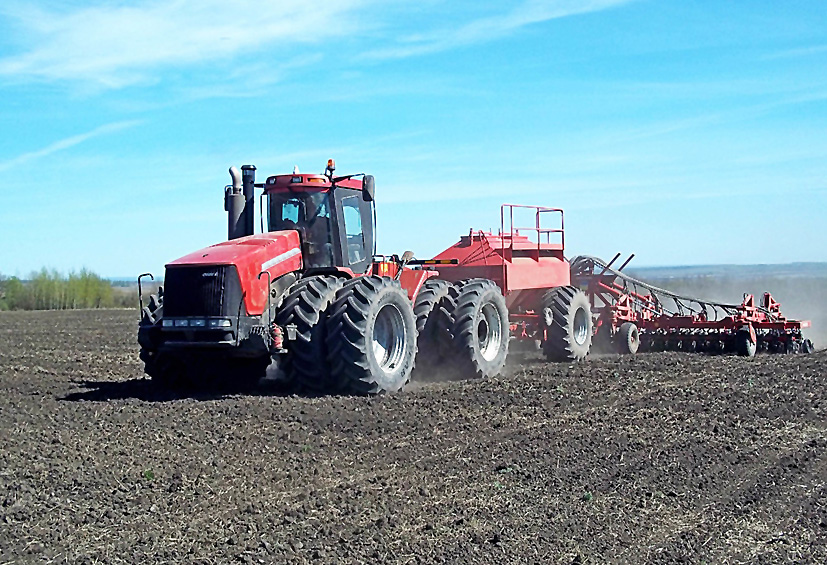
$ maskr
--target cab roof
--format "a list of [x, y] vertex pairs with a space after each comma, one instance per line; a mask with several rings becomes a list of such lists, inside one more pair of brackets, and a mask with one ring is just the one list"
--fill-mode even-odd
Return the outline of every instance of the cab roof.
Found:
[[[286, 189], [324, 190], [332, 187], [334, 184], [329, 177], [323, 174], [311, 174], [295, 173], [297, 174], [276, 175], [268, 177], [264, 186], [265, 192], [278, 191]], [[362, 190], [362, 182], [360, 178], [344, 178], [335, 182], [335, 186], [349, 189]]]

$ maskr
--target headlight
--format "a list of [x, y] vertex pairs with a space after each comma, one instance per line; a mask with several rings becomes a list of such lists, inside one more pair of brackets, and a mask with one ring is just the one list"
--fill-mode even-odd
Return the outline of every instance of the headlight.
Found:
[[163, 319], [162, 322], [162, 327], [171, 327], [174, 325], [172, 319]]
[[192, 319], [194, 320], [190, 320], [190, 326], [193, 327], [205, 327], [206, 323], [206, 321], [202, 319]]
[[174, 322], [175, 327], [185, 327], [189, 325], [188, 320], [186, 319], [175, 319]]
[[209, 322], [209, 326], [213, 328], [228, 328], [232, 327], [232, 322], [228, 319], [210, 319]]

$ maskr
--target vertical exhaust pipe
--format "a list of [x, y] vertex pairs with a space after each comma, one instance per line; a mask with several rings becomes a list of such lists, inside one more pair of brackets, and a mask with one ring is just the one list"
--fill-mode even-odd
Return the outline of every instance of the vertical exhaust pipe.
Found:
[[241, 167], [242, 175], [243, 193], [245, 202], [244, 213], [244, 224], [243, 222], [244, 235], [254, 235], [255, 203], [254, 193], [256, 169], [255, 165], [245, 165]]
[[241, 172], [233, 165], [229, 170], [229, 172], [233, 183], [225, 188], [225, 210], [228, 214], [228, 240], [236, 239], [245, 235], [246, 226], [244, 222], [245, 210], [245, 196], [242, 189], [244, 189]]

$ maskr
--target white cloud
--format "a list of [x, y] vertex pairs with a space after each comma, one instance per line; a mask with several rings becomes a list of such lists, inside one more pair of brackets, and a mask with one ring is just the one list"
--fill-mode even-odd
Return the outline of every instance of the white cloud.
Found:
[[0, 161], [0, 172], [12, 169], [27, 163], [73, 147], [93, 138], [123, 130], [137, 125], [141, 122], [132, 120], [116, 122], [104, 125], [87, 132], [62, 139], [48, 145], [40, 149], [22, 154], [5, 161]]
[[506, 36], [525, 26], [559, 18], [599, 11], [629, 3], [636, 0], [526, 0], [507, 13], [476, 19], [462, 25], [407, 37], [403, 37], [397, 46], [369, 51], [365, 54], [365, 58], [376, 59], [401, 58], [438, 52], [454, 48], [488, 41]]
[[348, 33], [350, 14], [363, 0], [329, 0], [322, 6], [302, 0], [281, 0], [277, 2], [262, 2], [251, 0], [146, 0], [128, 6], [121, 3], [100, 5], [62, 12], [18, 3], [3, 6], [0, 11], [20, 34], [19, 40], [23, 42], [21, 53], [0, 59], [0, 75], [21, 80], [72, 81], [91, 83], [99, 87], [116, 88], [155, 80], [151, 71], [160, 66], [179, 66], [230, 60], [238, 54], [261, 50], [276, 43], [307, 43], [330, 40], [331, 36]]
[[[139, 0], [130, 4], [98, 1], [89, 7], [56, 8], [45, 0], [33, 2], [10, 0], [0, 5], [0, 16], [5, 18], [9, 31], [5, 40], [17, 51], [0, 59], [0, 78], [21, 82], [39, 81], [75, 83], [91, 89], [115, 89], [137, 84], [152, 84], [158, 81], [162, 70], [181, 68], [228, 72], [236, 63], [265, 67], [264, 73], [279, 76], [281, 64], [305, 66], [317, 62], [320, 56], [295, 47], [318, 43], [321, 52], [349, 37], [356, 41], [370, 30], [392, 25], [386, 20], [400, 13], [393, 7], [374, 0], [326, 0], [323, 4], [301, 0]], [[492, 40], [508, 35], [525, 26], [557, 18], [603, 10], [636, 0], [524, 0], [506, 13], [477, 18], [452, 27], [432, 26], [420, 34], [404, 36], [390, 47], [367, 52], [365, 58], [382, 59], [419, 55]], [[472, 9], [458, 9], [447, 3], [455, 19], [466, 18]], [[422, 10], [417, 0], [403, 0], [403, 4]], [[253, 54], [257, 57], [255, 62], [242, 57]]]

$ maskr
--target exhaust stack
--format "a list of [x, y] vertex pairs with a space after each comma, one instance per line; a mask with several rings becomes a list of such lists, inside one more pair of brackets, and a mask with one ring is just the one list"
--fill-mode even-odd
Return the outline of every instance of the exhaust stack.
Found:
[[245, 215], [245, 196], [242, 189], [244, 189], [241, 172], [233, 165], [229, 170], [230, 175], [232, 179], [232, 184], [225, 187], [225, 210], [228, 214], [228, 240], [236, 239], [247, 235], [246, 231]]
[[245, 235], [254, 235], [255, 203], [254, 194], [256, 167], [253, 165], [245, 165], [241, 167], [242, 177], [243, 193], [245, 202], [244, 223], [243, 223]]
[[243, 165], [240, 172], [235, 166], [230, 167], [229, 172], [233, 183], [225, 188], [225, 209], [228, 213], [228, 239], [230, 240], [254, 234], [254, 222], [255, 210], [254, 195], [256, 166], [251, 165]]

